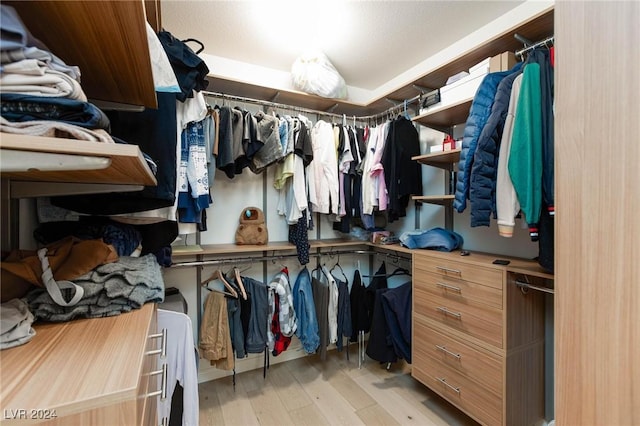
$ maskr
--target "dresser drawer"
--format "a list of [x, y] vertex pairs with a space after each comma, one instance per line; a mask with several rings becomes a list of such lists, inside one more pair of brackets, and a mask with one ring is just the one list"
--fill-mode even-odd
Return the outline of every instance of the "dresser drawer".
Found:
[[503, 304], [503, 294], [502, 289], [457, 278], [430, 273], [422, 269], [416, 268], [414, 271], [414, 285], [432, 293], [452, 300], [457, 300], [463, 303], [475, 302], [497, 308], [502, 310]]
[[455, 300], [432, 294], [416, 285], [413, 294], [413, 302], [414, 314], [423, 315], [449, 327], [459, 330], [467, 334], [499, 348], [503, 348], [502, 311], [488, 306], [466, 304]]
[[502, 362], [500, 357], [462, 342], [452, 337], [447, 336], [430, 327], [429, 320], [418, 315], [414, 316], [413, 350], [413, 354], [419, 354], [422, 359], [426, 356], [436, 359], [455, 370], [464, 377], [484, 386], [498, 395], [502, 394], [503, 382]]
[[482, 424], [494, 426], [502, 424], [502, 399], [497, 394], [467, 378], [454, 369], [430, 357], [417, 352], [412, 358], [412, 376], [455, 405]]
[[413, 256], [413, 264], [414, 270], [429, 272], [442, 277], [454, 278], [485, 285], [502, 290], [502, 279], [503, 273], [501, 270], [473, 264], [430, 256], [422, 254], [417, 254]]

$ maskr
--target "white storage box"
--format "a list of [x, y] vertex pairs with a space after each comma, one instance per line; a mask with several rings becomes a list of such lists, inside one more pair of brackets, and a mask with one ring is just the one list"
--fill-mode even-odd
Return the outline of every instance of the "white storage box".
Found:
[[444, 86], [440, 89], [441, 99], [440, 105], [444, 106], [456, 104], [463, 100], [473, 98], [477, 90], [486, 74], [472, 74], [452, 84]]
[[490, 69], [490, 64], [491, 58], [489, 57], [477, 64], [469, 68], [469, 74], [472, 75], [482, 75], [488, 73]]

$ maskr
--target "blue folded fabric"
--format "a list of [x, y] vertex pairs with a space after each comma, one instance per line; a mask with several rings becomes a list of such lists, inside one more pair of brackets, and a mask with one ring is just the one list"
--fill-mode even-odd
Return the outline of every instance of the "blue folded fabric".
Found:
[[1, 101], [1, 116], [10, 121], [19, 122], [38, 120], [49, 120], [62, 122], [90, 129], [103, 129], [110, 133], [110, 120], [99, 108], [92, 104], [66, 98], [52, 97], [43, 97], [11, 93], [2, 93], [0, 97]]
[[462, 236], [455, 232], [438, 227], [427, 230], [417, 230], [404, 232], [400, 237], [400, 242], [405, 246], [411, 249], [418, 249], [418, 248], [435, 250], [440, 251], [452, 251], [461, 247], [462, 247], [464, 241]]

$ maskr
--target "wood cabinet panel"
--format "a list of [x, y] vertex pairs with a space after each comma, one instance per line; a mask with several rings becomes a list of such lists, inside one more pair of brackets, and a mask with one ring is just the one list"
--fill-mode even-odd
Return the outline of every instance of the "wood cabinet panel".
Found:
[[445, 278], [453, 278], [460, 279], [485, 285], [502, 290], [502, 270], [495, 268], [491, 268], [468, 263], [418, 254], [414, 258], [414, 269], [432, 273]]
[[461, 374], [455, 369], [433, 358], [418, 353], [413, 356], [413, 375], [433, 390], [461, 409], [470, 416], [485, 425], [497, 425], [502, 424], [502, 398]]
[[442, 333], [433, 328], [428, 319], [415, 315], [413, 325], [415, 330], [413, 352], [436, 359], [459, 372], [463, 376], [480, 384], [498, 395], [502, 395], [503, 387], [502, 366], [502, 358], [492, 353], [479, 348]]
[[640, 234], [640, 170], [638, 166], [640, 123], [640, 81], [637, 70], [640, 65], [640, 2], [561, 2], [556, 2], [558, 21], [556, 32], [556, 52], [566, 52], [557, 56], [555, 76], [556, 100], [555, 141], [556, 181], [555, 252], [557, 280], [555, 302], [556, 419], [558, 425], [640, 425], [640, 253], [638, 241]]
[[146, 369], [153, 367], [146, 352], [148, 337], [155, 323], [155, 304], [146, 304], [140, 309], [113, 317], [75, 320], [63, 323], [35, 324], [36, 335], [30, 342], [24, 345], [4, 350], [0, 354], [2, 365], [0, 372], [0, 410], [33, 409], [55, 410], [58, 417], [48, 424], [55, 425], [84, 424], [137, 424], [141, 418], [136, 401], [142, 392], [141, 381]]
[[518, 273], [510, 272], [508, 267], [491, 264], [497, 256], [475, 252], [462, 258], [457, 253], [425, 252], [419, 251], [413, 255], [413, 318], [412, 375], [481, 423], [488, 425], [532, 425], [544, 420], [544, 293], [532, 291], [522, 292], [513, 281], [528, 271], [534, 272], [527, 280], [545, 280], [553, 277], [548, 274], [539, 276], [535, 262], [510, 258]]
[[469, 335], [499, 348], [503, 348], [503, 337], [502, 314], [501, 310], [480, 305], [466, 304], [429, 293], [418, 286], [414, 288], [414, 314], [423, 315], [446, 326], [463, 332]]
[[452, 277], [445, 277], [427, 272], [417, 267], [414, 270], [414, 276], [417, 284], [420, 288], [433, 294], [439, 296], [452, 300], [456, 300], [462, 303], [474, 303], [483, 304], [498, 309], [502, 309], [503, 303], [503, 296], [502, 289]]
[[145, 25], [145, 9], [142, 1], [57, 1], [47, 0], [45, 1], [9, 1], [3, 2], [16, 8], [25, 25], [35, 37], [41, 40], [50, 50], [68, 64], [78, 66], [81, 71], [82, 87], [88, 98], [106, 101], [157, 108], [157, 103], [153, 79]]

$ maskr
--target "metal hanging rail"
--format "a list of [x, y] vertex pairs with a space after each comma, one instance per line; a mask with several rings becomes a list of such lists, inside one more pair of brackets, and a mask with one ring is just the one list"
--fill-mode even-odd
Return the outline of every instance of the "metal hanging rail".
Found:
[[[252, 256], [237, 258], [239, 257], [186, 262], [180, 262], [172, 264], [170, 268], [216, 265], [249, 263], [255, 263], [269, 261], [276, 261], [291, 258], [297, 258], [297, 254], [277, 254], [269, 255], [250, 257]], [[309, 253], [310, 258], [311, 257], [335, 256], [353, 254], [373, 254], [373, 251], [365, 250], [343, 250], [339, 251], [334, 251], [314, 253]]]
[[256, 104], [263, 106], [272, 107], [278, 109], [288, 109], [305, 113], [338, 118], [347, 118], [354, 119], [361, 122], [372, 121], [376, 119], [383, 118], [395, 112], [403, 109], [405, 105], [409, 105], [420, 100], [422, 95], [417, 95], [409, 99], [403, 101], [399, 101], [392, 107], [382, 112], [376, 114], [365, 116], [348, 116], [331, 112], [338, 104], [334, 105], [325, 111], [321, 110], [317, 110], [269, 101], [240, 96], [226, 94], [217, 92], [205, 91], [200, 91], [203, 95], [232, 101]]
[[554, 294], [554, 289], [549, 288], [530, 284], [530, 283], [525, 282], [517, 280], [515, 280], [515, 283], [519, 288], [523, 290], [530, 289], [547, 293], [552, 294]]
[[522, 58], [522, 56], [526, 53], [539, 47], [553, 45], [554, 41], [554, 36], [550, 36], [542, 40], [531, 44], [515, 52], [515, 56]]

